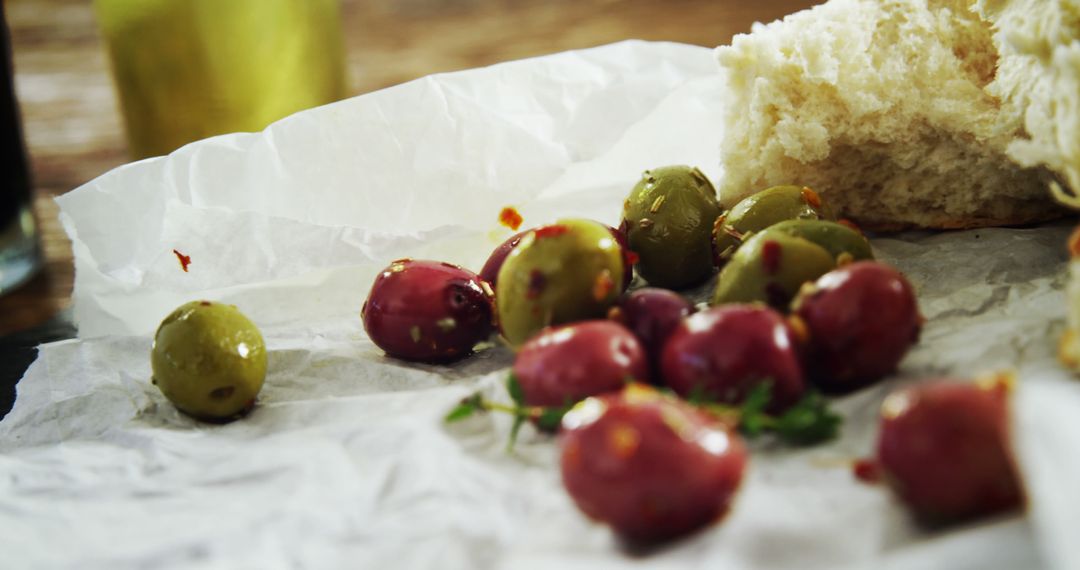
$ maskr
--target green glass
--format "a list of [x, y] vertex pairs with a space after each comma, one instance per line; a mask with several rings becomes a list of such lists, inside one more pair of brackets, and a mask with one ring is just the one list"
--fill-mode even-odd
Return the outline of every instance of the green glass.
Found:
[[125, 121], [130, 153], [136, 158], [165, 154], [189, 142], [223, 133], [260, 130], [272, 122], [300, 110], [341, 99], [346, 95], [344, 51], [338, 0], [95, 0], [96, 13], [109, 55]]

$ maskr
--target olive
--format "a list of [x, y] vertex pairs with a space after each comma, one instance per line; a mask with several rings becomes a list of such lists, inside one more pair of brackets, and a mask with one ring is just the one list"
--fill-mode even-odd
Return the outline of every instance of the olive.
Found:
[[988, 383], [974, 383], [943, 379], [926, 383], [891, 394], [883, 401], [876, 458], [885, 481], [919, 520], [934, 524], [950, 523], [1012, 510], [1022, 506], [1024, 494], [1011, 452], [1007, 411], [1009, 385], [1001, 380]]
[[661, 356], [661, 371], [664, 381], [675, 393], [688, 398], [700, 398], [727, 404], [740, 404], [759, 383], [770, 382], [772, 396], [768, 408], [772, 412], [781, 412], [799, 400], [806, 389], [795, 334], [782, 315], [762, 305], [728, 305], [700, 311], [684, 319], [667, 340]]
[[499, 326], [504, 337], [511, 346], [517, 347], [544, 327], [603, 317], [622, 292], [623, 267], [623, 252], [608, 226], [589, 220], [569, 219], [535, 229], [527, 233], [507, 257], [498, 275], [496, 293]]
[[586, 397], [619, 390], [629, 381], [646, 381], [648, 377], [647, 359], [643, 349], [635, 336], [623, 326], [607, 320], [592, 320], [545, 329], [526, 342], [516, 354], [512, 370], [521, 388], [525, 404], [536, 406], [562, 406], [575, 403]]
[[180, 411], [198, 419], [213, 421], [225, 421], [242, 415], [251, 409], [264, 382], [267, 368], [267, 354], [263, 338], [256, 326], [234, 306], [205, 300], [190, 302], [180, 306], [165, 318], [156, 331], [151, 352], [152, 381]]
[[562, 480], [570, 496], [581, 511], [592, 519], [610, 526], [617, 536], [634, 544], [652, 544], [680, 537], [717, 522], [728, 510], [739, 488], [747, 462], [747, 453], [741, 439], [716, 420], [685, 402], [636, 383], [619, 392], [586, 399], [564, 416], [560, 439]]
[[779, 310], [785, 310], [803, 283], [814, 280], [834, 268], [836, 260], [827, 250], [809, 240], [773, 230], [768, 229], [754, 235], [739, 249], [729, 263], [721, 270], [711, 302], [714, 305], [733, 303], [764, 302]]
[[810, 241], [825, 249], [834, 259], [848, 261], [872, 260], [874, 256], [869, 242], [863, 234], [847, 225], [827, 220], [808, 220], [789, 220], [777, 223], [767, 229], [771, 232], [780, 232]]
[[477, 343], [487, 339], [494, 331], [491, 289], [476, 274], [452, 264], [433, 261], [402, 259], [393, 262], [377, 276], [361, 312], [365, 330], [372, 341], [390, 356], [405, 360], [427, 362], [449, 362], [470, 354]]
[[765, 229], [772, 225], [786, 220], [803, 219], [833, 219], [833, 215], [817, 193], [808, 187], [793, 185], [783, 185], [769, 188], [751, 195], [743, 199], [716, 221], [712, 230], [712, 245], [715, 256], [714, 261], [717, 267], [721, 267], [729, 261], [742, 243], [755, 233]]
[[638, 256], [637, 269], [639, 275], [651, 285], [664, 288], [681, 289], [697, 285], [709, 278], [714, 270], [711, 258], [711, 233], [714, 221], [721, 213], [714, 187], [700, 170], [686, 166], [668, 166], [645, 171], [625, 202], [622, 217], [630, 248]]
[[[479, 274], [480, 278], [489, 283], [493, 290], [497, 285], [497, 279], [498, 273], [510, 252], [530, 230], [526, 230], [513, 235], [496, 248], [485, 263]], [[622, 228], [616, 228], [608, 227], [622, 249], [624, 268], [622, 286], [624, 290], [630, 285], [633, 275], [633, 265], [637, 256], [628, 247], [625, 232]]]
[[513, 235], [495, 248], [485, 263], [478, 275], [481, 279], [485, 281], [494, 289], [497, 285], [497, 279], [498, 273], [511, 250], [518, 245], [518, 244], [528, 231], [526, 230]]
[[819, 278], [813, 285], [804, 287], [793, 303], [793, 312], [805, 326], [809, 336], [805, 363], [809, 379], [824, 391], [838, 393], [848, 392], [866, 386], [893, 372], [904, 355], [917, 340], [923, 322], [911, 284], [894, 268], [878, 262], [861, 261], [833, 270]]
[[647, 287], [627, 293], [609, 313], [610, 318], [625, 325], [638, 339], [644, 348], [649, 359], [652, 378], [658, 382], [659, 376], [659, 361], [662, 348], [667, 339], [682, 319], [694, 312], [694, 307], [687, 299], [672, 291], [664, 289]]

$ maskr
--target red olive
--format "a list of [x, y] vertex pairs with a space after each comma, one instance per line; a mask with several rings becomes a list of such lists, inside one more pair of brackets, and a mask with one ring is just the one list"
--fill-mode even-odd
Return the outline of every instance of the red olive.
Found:
[[477, 343], [488, 338], [493, 332], [493, 306], [490, 290], [474, 273], [448, 263], [404, 259], [396, 261], [380, 273], [373, 285], [361, 313], [365, 329], [373, 342], [391, 356], [411, 361], [448, 362], [468, 355]]
[[560, 406], [574, 403], [588, 396], [619, 390], [630, 380], [644, 381], [648, 378], [647, 360], [643, 349], [635, 336], [624, 327], [611, 321], [597, 320], [581, 322], [543, 330], [524, 344], [516, 355], [513, 370], [523, 393], [525, 403], [537, 406]]
[[681, 295], [669, 290], [657, 288], [645, 287], [625, 295], [619, 302], [618, 307], [609, 313], [612, 319], [623, 324], [638, 338], [648, 355], [653, 374], [654, 381], [659, 381], [659, 363], [662, 349], [667, 339], [683, 319], [695, 311], [693, 305]]
[[498, 274], [506, 258], [513, 249], [530, 230], [526, 230], [513, 235], [495, 248], [485, 263], [478, 275], [483, 280], [489, 283], [493, 291], [496, 286]]
[[1023, 491], [1010, 450], [1007, 413], [1008, 385], [1001, 381], [988, 385], [946, 380], [917, 386], [891, 394], [882, 404], [877, 459], [884, 479], [919, 519], [934, 523], [948, 523], [1015, 509], [1023, 503]]
[[772, 398], [767, 409], [772, 412], [780, 412], [796, 402], [806, 390], [794, 333], [780, 314], [762, 305], [725, 305], [708, 309], [689, 316], [678, 325], [665, 344], [661, 359], [661, 371], [665, 384], [682, 397], [698, 397], [729, 404], [740, 404], [754, 387], [763, 382], [770, 382]]
[[838, 393], [849, 392], [870, 384], [893, 372], [910, 347], [917, 341], [923, 320], [919, 313], [913, 288], [903, 275], [888, 265], [871, 261], [861, 261], [833, 270], [819, 278], [814, 285], [803, 290], [794, 303], [795, 313], [806, 326], [809, 337], [805, 362], [809, 379], [824, 391]]
[[561, 467], [563, 483], [575, 503], [589, 517], [610, 526], [620, 537], [635, 543], [653, 543], [682, 536], [716, 522], [728, 509], [739, 487], [747, 460], [747, 454], [741, 439], [713, 418], [682, 401], [636, 383], [617, 393], [586, 399], [564, 416], [561, 435]]

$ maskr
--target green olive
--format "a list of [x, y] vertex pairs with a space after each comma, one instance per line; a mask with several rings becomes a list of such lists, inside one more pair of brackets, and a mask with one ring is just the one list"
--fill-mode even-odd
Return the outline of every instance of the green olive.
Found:
[[610, 227], [589, 220], [569, 219], [529, 231], [507, 257], [498, 274], [496, 289], [496, 303], [500, 331], [511, 346], [518, 346], [546, 326], [603, 317], [622, 292], [623, 266], [622, 250]]
[[831, 211], [821, 200], [817, 193], [806, 187], [794, 185], [781, 185], [772, 187], [744, 198], [720, 218], [717, 219], [712, 231], [713, 245], [716, 257], [715, 262], [720, 267], [730, 260], [740, 245], [754, 233], [765, 229], [772, 225], [786, 220], [803, 219], [834, 219]]
[[714, 269], [711, 250], [711, 233], [714, 222], [722, 211], [717, 201], [714, 187], [700, 170], [686, 166], [668, 166], [645, 171], [625, 202], [623, 212], [623, 226], [626, 230], [629, 248], [638, 256], [637, 269], [640, 276], [653, 286], [676, 289], [682, 289], [699, 284], [710, 277]]
[[804, 238], [824, 248], [836, 259], [847, 257], [848, 261], [869, 260], [874, 258], [872, 250], [868, 241], [859, 231], [840, 223], [824, 220], [790, 220], [778, 223], [769, 227], [770, 231], [782, 232], [792, 236]]
[[250, 411], [263, 384], [267, 367], [267, 356], [264, 341], [257, 327], [234, 306], [210, 301], [193, 301], [179, 307], [163, 320], [156, 332], [151, 355], [153, 382], [180, 411], [198, 419], [213, 421], [226, 421]]
[[764, 302], [779, 310], [786, 311], [791, 300], [796, 295], [803, 283], [814, 280], [836, 267], [835, 258], [824, 248], [808, 240], [771, 229], [767, 229], [754, 235], [740, 247], [727, 265], [721, 270], [711, 304]]

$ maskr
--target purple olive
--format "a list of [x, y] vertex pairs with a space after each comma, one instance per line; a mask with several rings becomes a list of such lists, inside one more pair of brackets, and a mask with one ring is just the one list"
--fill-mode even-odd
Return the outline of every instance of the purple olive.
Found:
[[836, 393], [848, 392], [868, 385], [893, 372], [910, 347], [917, 341], [923, 320], [919, 312], [913, 288], [903, 275], [888, 265], [871, 261], [854, 262], [829, 272], [801, 292], [793, 304], [794, 312], [806, 327], [809, 337], [806, 353], [806, 372], [811, 381], [825, 391]]
[[526, 230], [513, 235], [495, 248], [485, 263], [478, 275], [483, 280], [490, 284], [491, 288], [494, 290], [496, 286], [498, 274], [506, 258], [509, 254], [518, 244], [521, 240], [530, 230]]
[[1024, 494], [1010, 449], [1007, 412], [1008, 384], [1001, 380], [988, 384], [946, 381], [923, 384], [891, 394], [882, 403], [877, 459], [883, 478], [920, 520], [936, 524], [954, 522], [1009, 511], [1022, 506]]
[[630, 380], [645, 381], [648, 375], [646, 355], [636, 337], [623, 326], [607, 320], [594, 320], [545, 329], [525, 343], [516, 354], [513, 371], [521, 388], [526, 404], [538, 406], [561, 406], [574, 403], [588, 396], [619, 390]]
[[562, 481], [575, 504], [589, 517], [610, 526], [618, 536], [634, 543], [654, 543], [679, 537], [714, 523], [727, 512], [739, 488], [747, 461], [747, 454], [741, 439], [713, 417], [672, 396], [662, 394], [648, 386], [628, 385], [623, 391], [590, 398], [580, 403], [563, 418], [560, 440]]
[[[609, 314], [612, 319], [625, 325], [638, 339], [644, 347], [654, 372], [658, 371], [661, 352], [666, 340], [684, 318], [694, 312], [694, 306], [682, 296], [670, 290], [646, 287], [625, 295]], [[658, 382], [661, 375], [653, 373], [653, 379]]]
[[755, 386], [763, 382], [770, 382], [772, 398], [767, 409], [772, 412], [780, 412], [795, 403], [806, 389], [794, 333], [783, 317], [775, 311], [761, 305], [725, 305], [698, 312], [684, 319], [670, 336], [662, 351], [661, 370], [665, 384], [682, 397], [700, 397], [727, 404], [740, 404]]
[[361, 313], [365, 329], [373, 342], [391, 356], [410, 361], [441, 362], [453, 361], [469, 354], [477, 343], [487, 339], [493, 333], [493, 304], [490, 289], [472, 272], [448, 263], [402, 259], [394, 262], [377, 276]]

